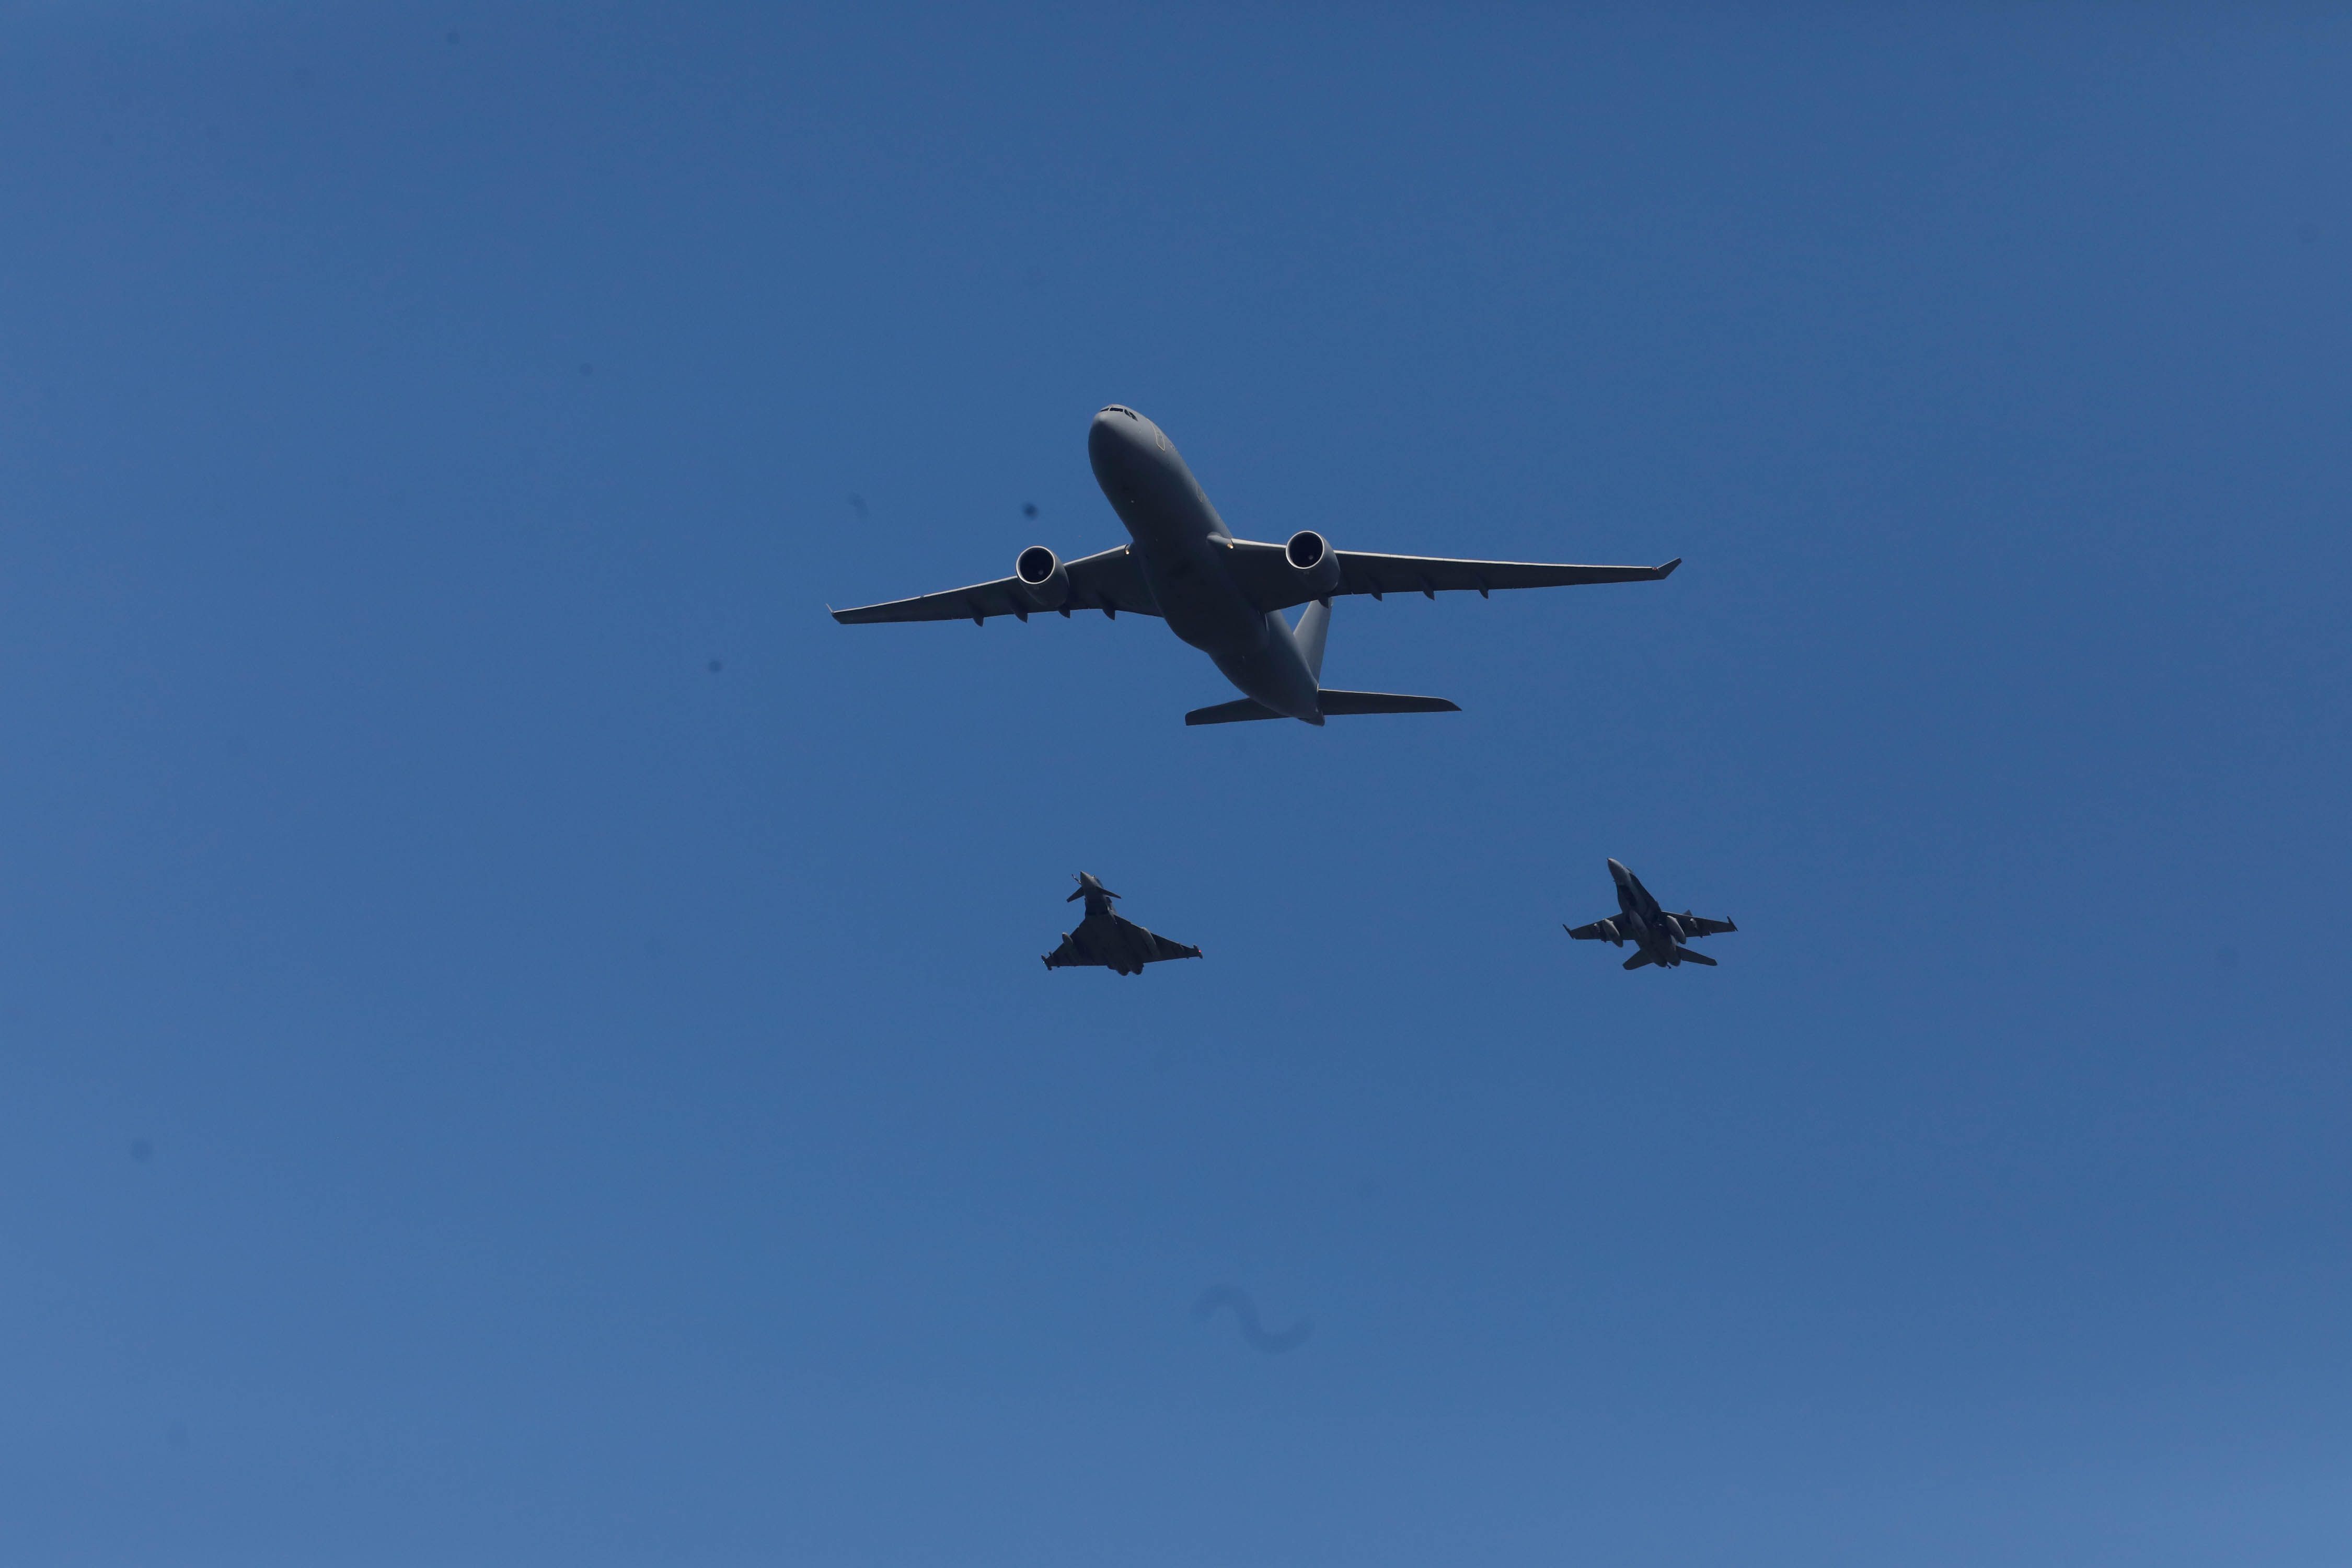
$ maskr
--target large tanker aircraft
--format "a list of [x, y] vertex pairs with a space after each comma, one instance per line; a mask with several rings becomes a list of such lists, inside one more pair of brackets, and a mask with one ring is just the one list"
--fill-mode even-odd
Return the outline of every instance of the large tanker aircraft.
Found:
[[[1338, 551], [1314, 530], [1300, 530], [1281, 544], [1234, 539], [1165, 433], [1137, 411], [1113, 404], [1095, 416], [1088, 433], [1089, 458], [1097, 480], [1130, 535], [1129, 543], [1066, 563], [1043, 544], [1020, 551], [1011, 577], [832, 614], [842, 624], [986, 618], [1085, 609], [1160, 616], [1181, 639], [1206, 653], [1244, 698], [1187, 713], [1188, 725], [1290, 718], [1320, 727], [1330, 715], [1458, 711], [1457, 704], [1441, 698], [1328, 689], [1319, 684], [1332, 597], [1342, 595], [1475, 591], [1662, 580], [1680, 564], [1679, 557], [1658, 566], [1575, 565], [1480, 561]], [[1306, 605], [1295, 626], [1279, 612]]]

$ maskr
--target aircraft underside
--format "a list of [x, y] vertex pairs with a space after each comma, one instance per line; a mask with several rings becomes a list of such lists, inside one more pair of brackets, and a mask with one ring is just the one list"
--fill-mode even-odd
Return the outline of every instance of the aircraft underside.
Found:
[[[1664, 580], [1680, 560], [1655, 567], [1566, 565], [1335, 551], [1314, 529], [1301, 529], [1282, 544], [1235, 539], [1162, 431], [1131, 409], [1113, 405], [1095, 416], [1087, 447], [1097, 482], [1129, 534], [1129, 543], [1066, 563], [1043, 544], [1019, 551], [1012, 577], [833, 613], [842, 624], [1016, 617], [1087, 609], [1160, 616], [1184, 641], [1206, 653], [1245, 699], [1196, 710], [1186, 716], [1192, 726], [1289, 717], [1317, 727], [1334, 715], [1458, 711], [1458, 705], [1443, 698], [1328, 689], [1320, 684], [1323, 644], [1332, 602], [1338, 596], [1461, 592]], [[1281, 613], [1304, 606], [1296, 626]]]

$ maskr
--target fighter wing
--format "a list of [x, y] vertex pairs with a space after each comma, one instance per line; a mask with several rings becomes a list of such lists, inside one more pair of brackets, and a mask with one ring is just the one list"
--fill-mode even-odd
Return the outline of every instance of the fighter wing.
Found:
[[1728, 921], [1717, 921], [1684, 913], [1675, 917], [1688, 936], [1703, 936], [1737, 931], [1736, 924]]
[[1043, 959], [1047, 969], [1069, 966], [1103, 966], [1128, 973], [1139, 973], [1141, 966], [1151, 963], [1202, 956], [1199, 948], [1171, 941], [1116, 914], [1090, 915], [1076, 930], [1066, 935], [1058, 947]]
[[[1418, 592], [1433, 598], [1438, 591], [1474, 590], [1485, 595], [1495, 590], [1662, 580], [1679, 567], [1680, 557], [1659, 566], [1559, 564], [1483, 561], [1336, 551], [1340, 582], [1331, 592], [1343, 595], [1369, 594], [1378, 599], [1391, 592]], [[1319, 595], [1308, 591], [1305, 575], [1290, 566], [1282, 545], [1236, 540], [1232, 546], [1233, 567], [1244, 591], [1264, 610], [1287, 608]]]
[[1147, 963], [1202, 956], [1200, 949], [1171, 941], [1114, 914], [1113, 918], [1121, 934], [1131, 945], [1136, 954]]
[[1605, 917], [1601, 920], [1569, 930], [1569, 935], [1577, 940], [1595, 940], [1614, 941], [1622, 940], [1624, 935], [1622, 928], [1603, 929], [1618, 917]]
[[[992, 616], [1012, 615], [1024, 621], [1039, 608], [1015, 576], [992, 582], [832, 613], [836, 621], [845, 625], [893, 622], [970, 619], [977, 625]], [[1110, 616], [1122, 612], [1156, 616], [1160, 613], [1126, 545], [1065, 563], [1070, 591], [1060, 610], [1099, 609]]]

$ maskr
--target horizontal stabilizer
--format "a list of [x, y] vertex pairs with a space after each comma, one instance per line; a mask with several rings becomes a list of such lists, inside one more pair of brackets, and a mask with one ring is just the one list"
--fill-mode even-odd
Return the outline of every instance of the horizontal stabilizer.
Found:
[[1717, 966], [1717, 961], [1687, 947], [1677, 948], [1677, 958], [1682, 962], [1692, 963], [1709, 967]]
[[1638, 952], [1622, 964], [1623, 969], [1631, 971], [1654, 963], [1654, 960], [1645, 952]]
[[1329, 689], [1319, 691], [1317, 703], [1325, 716], [1340, 716], [1394, 713], [1460, 712], [1458, 705], [1447, 700], [1433, 697]]
[[[1442, 698], [1399, 694], [1325, 689], [1318, 692], [1318, 706], [1323, 716], [1460, 711], [1458, 705]], [[1192, 726], [1279, 719], [1285, 716], [1254, 700], [1244, 699], [1187, 712], [1185, 722]]]
[[1204, 725], [1279, 719], [1285, 717], [1254, 700], [1243, 699], [1237, 700], [1190, 711], [1186, 714], [1185, 721], [1188, 726]]

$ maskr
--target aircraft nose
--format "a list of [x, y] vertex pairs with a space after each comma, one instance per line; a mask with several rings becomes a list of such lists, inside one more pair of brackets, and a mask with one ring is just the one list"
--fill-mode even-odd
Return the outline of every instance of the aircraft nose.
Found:
[[1106, 445], [1119, 447], [1141, 444], [1143, 422], [1136, 412], [1122, 405], [1113, 405], [1099, 410], [1091, 422], [1089, 431], [1089, 446], [1101, 450]]
[[1148, 448], [1147, 423], [1132, 409], [1112, 404], [1095, 415], [1088, 431], [1088, 452], [1091, 465], [1107, 489], [1117, 484], [1123, 484], [1138, 472], [1138, 459]]
[[1612, 858], [1607, 860], [1608, 868], [1613, 879], [1621, 883], [1624, 881], [1629, 875], [1626, 868]]

